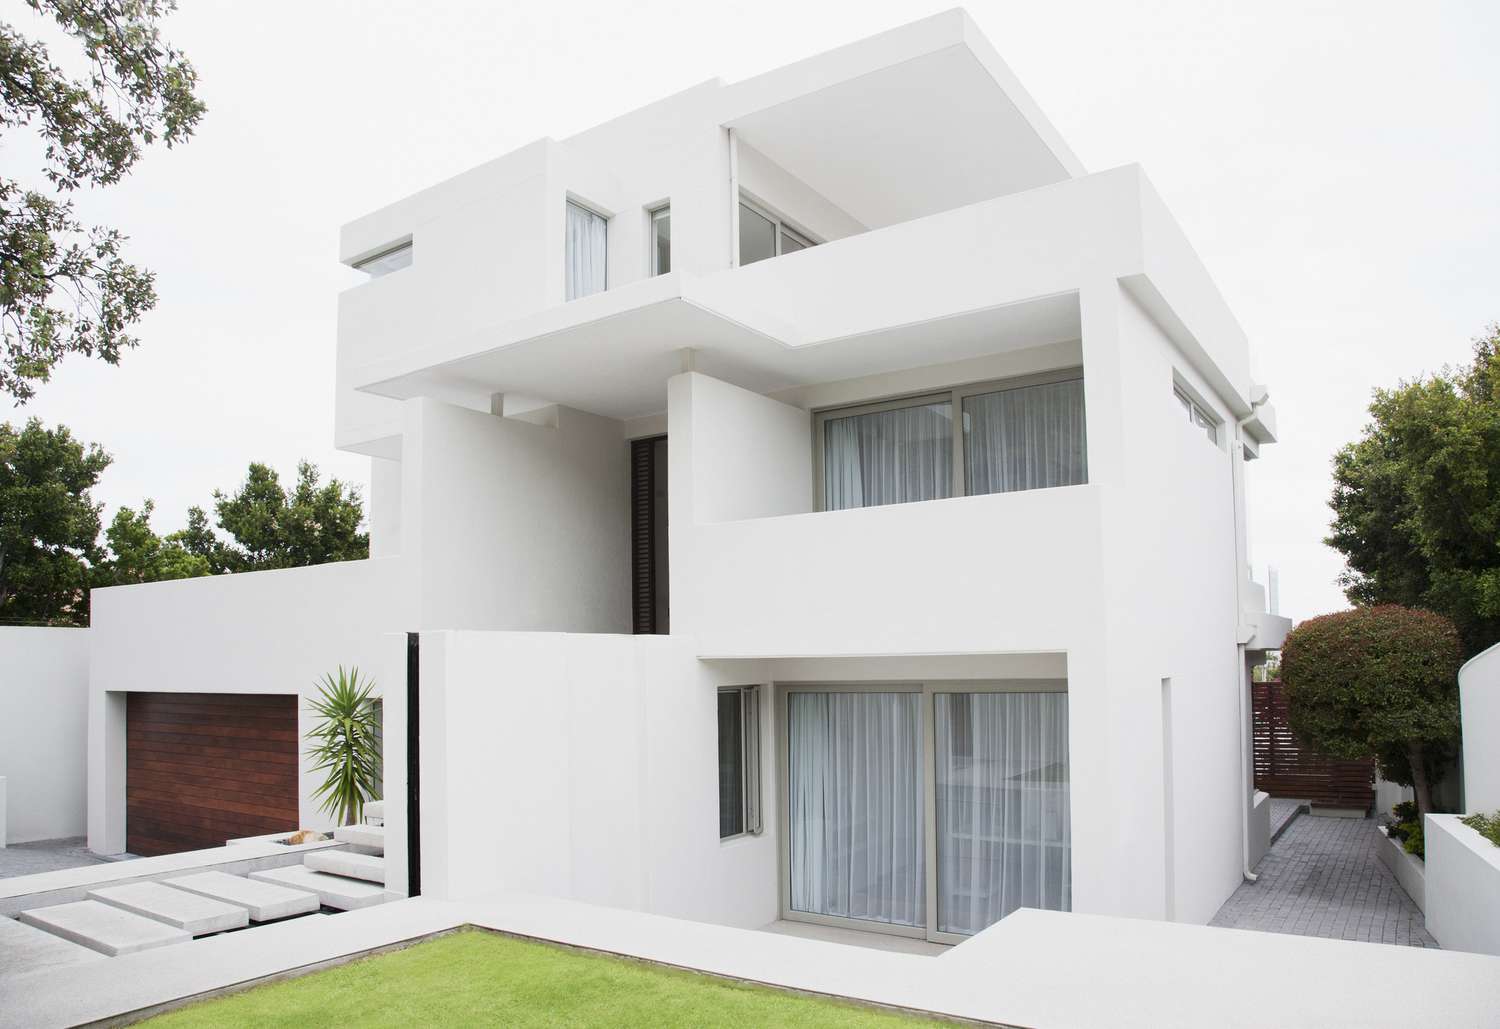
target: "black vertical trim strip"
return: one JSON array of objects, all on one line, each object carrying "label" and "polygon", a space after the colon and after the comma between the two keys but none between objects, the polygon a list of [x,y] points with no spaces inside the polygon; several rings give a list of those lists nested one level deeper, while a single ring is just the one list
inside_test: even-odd
[{"label": "black vertical trim strip", "polygon": [[655,523],[654,458],[654,438],[631,441],[631,530],[633,631],[637,634],[652,634],[658,631],[656,620],[656,598],[657,594],[654,530]]},{"label": "black vertical trim strip", "polygon": [[420,775],[420,633],[408,632],[407,637],[407,659],[406,680],[407,806],[406,815],[408,895],[413,897],[421,895]]}]

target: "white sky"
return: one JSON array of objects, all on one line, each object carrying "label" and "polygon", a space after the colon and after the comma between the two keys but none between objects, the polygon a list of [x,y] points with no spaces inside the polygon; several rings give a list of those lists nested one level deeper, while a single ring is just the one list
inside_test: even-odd
[{"label": "white sky", "polygon": [[[367,460],[331,448],[336,294],[359,277],[336,263],[337,228],[345,221],[546,134],[558,139],[715,75],[731,82],[949,7],[951,2],[613,2],[397,3],[185,1],[166,33],[197,65],[209,114],[186,148],[152,151],[125,184],[83,199],[85,213],[130,234],[132,257],[158,273],[159,306],[138,327],[143,343],[116,368],[71,358],[19,416],[64,423],[116,456],[96,494],[110,506],[156,498],[158,532],[182,526],[186,507],[240,481],[249,460],[267,461],[288,477],[301,456],[342,478],[367,483]],[[1471,339],[1500,314],[1500,3],[1359,2],[971,2],[967,8],[1091,171],[1139,161],[1186,230],[1251,337],[1256,378],[1269,384],[1284,439],[1251,468],[1252,560],[1280,567],[1283,612],[1299,618],[1341,607],[1338,555],[1325,548],[1330,455],[1362,426],[1370,389],[1466,358]],[[36,20],[14,0],[0,0],[0,17],[34,33]]]}]

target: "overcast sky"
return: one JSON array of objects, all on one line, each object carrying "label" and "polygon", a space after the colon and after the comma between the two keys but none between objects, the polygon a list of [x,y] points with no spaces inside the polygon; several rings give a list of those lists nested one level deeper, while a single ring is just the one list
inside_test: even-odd
[{"label": "overcast sky", "polygon": [[[466,3],[184,1],[166,33],[196,64],[209,113],[188,146],[151,152],[125,184],[83,199],[84,212],[131,235],[130,255],[156,272],[160,304],[138,327],[143,343],[116,368],[72,358],[18,416],[65,423],[116,456],[96,493],[110,507],[156,498],[158,532],[181,527],[187,506],[239,481],[249,460],[267,461],[288,476],[301,456],[344,479],[367,483],[367,460],[331,448],[336,296],[360,277],[336,263],[337,229],[345,221],[542,136],[563,137],[713,76],[734,81],[949,7],[952,3],[668,2],[586,3],[548,0]],[[1334,581],[1342,564],[1325,546],[1330,455],[1361,428],[1370,390],[1466,358],[1472,339],[1500,313],[1500,3],[1351,2],[975,2],[967,8],[1091,172],[1138,161],[1164,196],[1250,335],[1256,379],[1269,385],[1283,437],[1251,471],[1251,558],[1280,567],[1283,612],[1298,618],[1345,606]],[[15,0],[0,0],[2,17],[31,32],[37,21]]]}]

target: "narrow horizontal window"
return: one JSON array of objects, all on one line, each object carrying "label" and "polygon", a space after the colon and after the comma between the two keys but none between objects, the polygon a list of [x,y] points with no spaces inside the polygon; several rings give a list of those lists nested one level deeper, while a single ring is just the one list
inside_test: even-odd
[{"label": "narrow horizontal window", "polygon": [[602,291],[606,288],[607,274],[607,218],[570,201],[567,203],[566,238],[566,299],[570,301]]},{"label": "narrow horizontal window", "polygon": [[1188,396],[1184,390],[1174,387],[1174,396],[1189,422],[1203,431],[1209,440],[1218,444],[1218,421],[1206,411],[1204,407]]},{"label": "narrow horizontal window", "polygon": [[413,262],[414,248],[411,240],[400,244],[354,263],[353,267],[368,274],[372,278],[378,278],[410,266]]}]

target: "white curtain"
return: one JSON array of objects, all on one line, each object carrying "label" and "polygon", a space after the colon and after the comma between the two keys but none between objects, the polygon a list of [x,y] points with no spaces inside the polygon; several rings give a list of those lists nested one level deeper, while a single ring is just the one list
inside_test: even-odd
[{"label": "white curtain", "polygon": [[570,202],[566,205],[567,211],[566,240],[566,300],[572,300],[605,290],[606,284],[607,221],[602,216]]},{"label": "white curtain", "polygon": [[790,902],[792,910],[914,926],[925,926],[925,867],[920,694],[911,693],[794,692],[789,695],[788,736]]},{"label": "white curtain", "polygon": [[1087,482],[1083,382],[1081,379],[1012,389],[964,398],[963,405],[966,491],[971,495],[1078,484]]},{"label": "white curtain", "polygon": [[826,510],[834,510],[945,498],[951,495],[953,472],[951,403],[943,402],[829,419],[825,423],[823,466]]},{"label": "white curtain", "polygon": [[939,931],[974,934],[1020,907],[1069,911],[1071,904],[1071,865],[1067,693],[940,693],[935,696],[937,881]]}]

